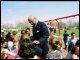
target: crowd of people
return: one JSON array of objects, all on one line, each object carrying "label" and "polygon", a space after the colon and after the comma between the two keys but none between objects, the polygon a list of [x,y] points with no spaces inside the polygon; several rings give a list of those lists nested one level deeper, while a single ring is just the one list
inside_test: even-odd
[{"label": "crowd of people", "polygon": [[[32,59],[41,59],[41,57],[39,57],[36,53],[36,51],[33,44],[32,43],[32,39],[29,32],[30,29],[25,29],[27,30],[22,30],[21,32],[21,36],[19,39],[16,34],[18,34],[14,31],[12,32],[8,32],[5,37],[4,32],[1,32],[1,59],[29,59],[27,58]],[[62,54],[63,50],[62,52],[60,45],[61,46],[60,42],[58,41],[57,40],[54,44],[53,40],[55,39],[51,40],[53,39],[49,39],[48,44],[49,50],[45,58],[46,59],[79,59],[79,40],[75,39],[74,35],[75,37],[75,33],[71,33],[71,37],[69,41],[68,42],[68,39],[66,43],[64,38],[63,41],[64,39],[65,49],[67,52],[67,53],[66,57],[63,57]]]},{"label": "crowd of people", "polygon": [[[4,33],[4,31],[1,32],[1,59],[79,59],[79,39],[75,39],[75,33],[72,32],[69,40],[68,37],[69,35],[66,30],[65,33],[62,35],[64,36],[63,39],[65,47],[66,48],[62,48],[62,43],[57,40],[58,41],[53,42],[54,38],[51,38],[49,34],[48,36],[48,31],[46,25],[44,23],[36,21],[38,22],[37,23],[33,28],[33,36],[30,36],[31,32],[30,34],[30,28],[24,29],[26,30],[21,30],[21,34],[20,38],[18,35],[17,37],[17,32],[15,31],[8,32],[5,36]],[[33,26],[35,24],[32,24],[36,22],[35,18],[31,16],[28,18],[29,24],[30,22]],[[66,56],[64,58],[63,50],[67,51],[66,52]],[[36,41],[36,39],[37,39],[40,38],[39,41]],[[50,31],[52,31],[51,29]],[[39,32],[40,30],[40,34]],[[33,19],[34,18],[34,21]],[[30,20],[31,19],[33,20]],[[46,39],[47,38],[49,39]]]}]

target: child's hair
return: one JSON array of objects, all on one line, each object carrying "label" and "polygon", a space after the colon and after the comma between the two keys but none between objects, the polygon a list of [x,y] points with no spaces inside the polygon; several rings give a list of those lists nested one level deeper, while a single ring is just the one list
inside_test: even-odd
[{"label": "child's hair", "polygon": [[[75,48],[74,46],[71,50],[71,53],[74,54],[75,52]],[[79,41],[78,39],[75,45],[75,46],[79,46]]]},{"label": "child's hair", "polygon": [[13,41],[14,42],[19,42],[19,40],[16,36]]},{"label": "child's hair", "polygon": [[8,49],[8,41],[5,39],[1,41],[1,59],[5,59],[8,58],[4,56],[6,56],[3,52],[4,49]]},{"label": "child's hair", "polygon": [[75,48],[74,46],[71,50],[71,54],[74,54],[75,52]]},{"label": "child's hair", "polygon": [[55,44],[57,45],[61,45],[63,44],[59,41],[55,41]]},{"label": "child's hair", "polygon": [[30,28],[27,28],[25,29],[30,31]]},{"label": "child's hair", "polygon": [[12,34],[15,35],[18,33],[15,31],[13,31]]},{"label": "child's hair", "polygon": [[55,43],[54,44],[52,39],[51,38],[49,41],[49,45],[51,45],[53,50],[56,50],[57,49],[57,45]]},{"label": "child's hair", "polygon": [[76,33],[72,32],[71,35],[71,36]]},{"label": "child's hair", "polygon": [[24,34],[25,32],[25,30],[21,30],[21,34]]},{"label": "child's hair", "polygon": [[36,53],[34,46],[30,40],[22,40],[20,43],[20,45],[19,56],[23,58],[33,58]]},{"label": "child's hair", "polygon": [[4,48],[8,48],[8,41],[5,39],[1,41],[1,47]]},{"label": "child's hair", "polygon": [[11,32],[8,32],[6,35],[6,39],[10,39],[11,37],[10,36]]},{"label": "child's hair", "polygon": [[61,43],[59,41],[55,41],[55,44],[58,45]]},{"label": "child's hair", "polygon": [[79,46],[79,41],[78,39],[75,45],[75,46]]},{"label": "child's hair", "polygon": [[19,44],[19,38],[15,37],[14,36],[13,44],[16,43],[18,43],[18,47],[17,45],[18,49],[20,47]]}]

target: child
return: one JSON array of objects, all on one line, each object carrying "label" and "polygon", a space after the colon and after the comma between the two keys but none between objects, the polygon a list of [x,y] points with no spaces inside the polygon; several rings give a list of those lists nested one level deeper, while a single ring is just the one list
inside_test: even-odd
[{"label": "child", "polygon": [[47,55],[46,54],[46,59],[62,59],[62,55],[60,51],[57,50],[57,45],[51,41],[53,40],[51,38],[49,41],[49,46],[48,44],[49,48],[49,51]]},{"label": "child", "polygon": [[8,59],[16,59],[18,55],[19,47],[19,42],[15,37],[13,41],[14,49],[12,52],[8,51]]},{"label": "child", "polygon": [[8,50],[8,41],[6,40],[2,40],[1,43],[1,59],[7,59],[7,55],[5,50]]},{"label": "child", "polygon": [[37,59],[36,52],[34,46],[30,40],[28,39],[23,39],[20,43],[20,47],[19,54],[20,58],[27,59]]},{"label": "child", "polygon": [[1,41],[1,48],[8,48],[8,41],[5,39]]},{"label": "child", "polygon": [[7,59],[8,54],[7,53],[8,49],[6,48],[2,49],[1,50],[1,59]]}]

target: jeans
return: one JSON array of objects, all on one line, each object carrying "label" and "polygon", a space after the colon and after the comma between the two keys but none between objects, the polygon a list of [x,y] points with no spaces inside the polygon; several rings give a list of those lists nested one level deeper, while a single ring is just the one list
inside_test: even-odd
[{"label": "jeans", "polygon": [[42,50],[39,46],[35,45],[36,52],[39,54],[42,54]]},{"label": "jeans", "polygon": [[68,43],[67,40],[64,40],[65,48],[66,50],[67,44]]}]

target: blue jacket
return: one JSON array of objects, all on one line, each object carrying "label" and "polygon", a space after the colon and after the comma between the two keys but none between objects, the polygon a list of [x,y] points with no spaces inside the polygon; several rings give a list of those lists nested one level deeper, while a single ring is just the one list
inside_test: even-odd
[{"label": "blue jacket", "polygon": [[45,23],[38,21],[37,25],[35,26],[34,24],[33,29],[33,41],[36,40],[37,40],[41,43],[37,45],[41,48],[42,48],[42,49],[45,54],[48,53],[48,41],[49,33],[48,28]]}]

